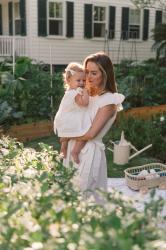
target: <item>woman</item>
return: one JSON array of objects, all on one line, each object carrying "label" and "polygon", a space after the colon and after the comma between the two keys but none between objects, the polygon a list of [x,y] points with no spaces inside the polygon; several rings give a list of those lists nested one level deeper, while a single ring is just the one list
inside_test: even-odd
[{"label": "woman", "polygon": [[[102,52],[98,52],[98,53],[90,55],[85,59],[84,64],[85,69],[86,73],[86,85],[89,90],[90,95],[89,104],[89,111],[92,122],[92,126],[84,136],[74,139],[86,141],[84,148],[80,151],[79,157],[80,163],[78,164],[72,163],[78,170],[79,183],[81,190],[85,192],[87,198],[91,192],[94,194],[97,201],[99,197],[94,190],[100,189],[105,190],[107,189],[107,169],[104,145],[102,141],[103,137],[111,127],[115,120],[118,111],[122,109],[121,103],[123,102],[124,98],[123,94],[118,94],[115,81],[114,72],[112,63],[110,59],[106,54]],[[69,166],[72,160],[71,153],[74,143],[73,139],[69,140],[66,158],[64,160],[64,165]]]}]

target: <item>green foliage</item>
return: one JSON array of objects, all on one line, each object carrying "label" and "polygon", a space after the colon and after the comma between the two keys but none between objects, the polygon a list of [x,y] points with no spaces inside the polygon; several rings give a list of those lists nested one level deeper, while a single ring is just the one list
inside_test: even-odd
[{"label": "green foliage", "polygon": [[[64,91],[62,78],[60,74],[54,74],[51,80],[50,72],[44,70],[42,64],[34,64],[31,59],[25,57],[21,57],[16,60],[15,71],[15,75],[14,77],[10,71],[5,71],[1,72],[0,97],[0,109],[3,114],[3,122],[10,123],[18,121],[21,123],[28,121],[33,121],[43,119],[49,119],[57,109],[58,107]],[[6,114],[6,110],[2,108],[4,107],[4,103],[11,108],[10,113],[8,111],[8,117]],[[51,107],[51,101],[54,104]],[[50,83],[52,79],[52,84]]]},{"label": "green foliage", "polygon": [[166,77],[166,67],[162,67],[153,60],[148,60],[150,61],[135,64],[130,62],[122,62],[116,69],[116,77],[118,84],[119,91],[123,93],[126,98],[124,104],[126,108],[135,107],[149,106],[165,104],[166,96],[166,83],[165,85]]},{"label": "green foliage", "polygon": [[143,209],[139,211],[135,208],[132,200],[117,192],[113,191],[107,194],[103,194],[107,202],[102,206],[95,204],[93,200],[85,201],[74,180],[75,172],[73,168],[66,168],[62,166],[57,152],[47,145],[42,144],[40,153],[30,148],[24,148],[23,145],[11,139],[5,137],[0,140],[0,214],[1,221],[0,249],[18,250],[27,249],[69,250],[101,250],[106,249],[117,250],[157,250],[156,245],[160,243],[160,249],[165,246],[165,231],[162,227],[165,218],[161,214],[164,202],[160,197],[157,201],[153,191],[150,201],[144,205]]},{"label": "green foliage", "polygon": [[131,1],[136,7],[140,9],[149,8],[156,8],[156,4],[157,2],[157,6],[159,9],[163,9],[163,11],[166,7],[166,5],[165,0],[159,0],[161,1],[157,0],[131,0]]}]

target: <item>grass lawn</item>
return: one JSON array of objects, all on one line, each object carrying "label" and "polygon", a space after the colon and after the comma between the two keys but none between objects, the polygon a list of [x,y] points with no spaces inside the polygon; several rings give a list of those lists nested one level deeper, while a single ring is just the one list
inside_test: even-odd
[{"label": "grass lawn", "polygon": [[[108,177],[124,177],[124,169],[126,169],[128,167],[136,166],[141,165],[148,164],[146,163],[156,162],[156,159],[151,158],[147,157],[145,153],[137,156],[131,160],[130,160],[128,164],[124,165],[118,165],[113,163],[113,153],[108,150],[106,150],[107,163],[108,169]],[[25,147],[31,147],[37,149],[35,150],[39,150],[39,143],[42,143],[40,142],[47,144],[51,146],[53,146],[54,149],[59,151],[60,146],[58,138],[53,134],[52,136],[39,138],[25,143],[24,144]]]}]

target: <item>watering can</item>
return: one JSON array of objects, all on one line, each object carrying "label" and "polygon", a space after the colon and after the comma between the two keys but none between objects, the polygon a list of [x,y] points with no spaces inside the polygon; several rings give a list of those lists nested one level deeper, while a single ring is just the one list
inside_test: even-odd
[{"label": "watering can", "polygon": [[[115,164],[122,165],[127,164],[129,160],[133,158],[138,155],[152,146],[152,144],[149,145],[138,151],[131,143],[126,140],[125,141],[124,135],[124,131],[122,131],[121,136],[121,137],[120,141],[116,141],[114,142],[110,140],[110,143],[114,145],[113,149],[109,147],[107,149],[113,152],[113,161]],[[132,149],[136,152],[130,156],[130,151]]]}]

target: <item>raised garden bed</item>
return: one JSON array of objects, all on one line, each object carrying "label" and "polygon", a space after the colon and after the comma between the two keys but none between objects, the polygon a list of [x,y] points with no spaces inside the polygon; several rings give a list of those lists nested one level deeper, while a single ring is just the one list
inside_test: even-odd
[{"label": "raised garden bed", "polygon": [[13,138],[15,138],[22,142],[29,141],[36,138],[48,136],[52,134],[53,132],[53,122],[49,120],[50,121],[46,120],[47,121],[41,121],[28,124],[16,125],[12,126],[8,129],[7,130],[0,128],[0,133],[1,137],[3,135],[1,134],[8,135]]},{"label": "raised garden bed", "polygon": [[[24,142],[29,141],[33,139],[48,136],[52,134],[53,134],[53,121],[47,120],[45,121],[41,121],[29,124],[15,125],[6,130],[0,127],[0,135],[5,134],[18,139],[19,141]],[[147,119],[158,114],[163,114],[166,110],[166,105],[161,105],[159,106],[151,106],[134,108],[127,110],[125,110],[120,113],[124,114],[124,117],[129,117],[129,116]]]},{"label": "raised garden bed", "polygon": [[135,117],[147,119],[151,118],[151,117],[156,115],[165,113],[166,111],[166,105],[160,105],[158,106],[147,106],[135,108],[132,108],[125,111],[123,111],[124,115],[128,117],[130,116]]}]

